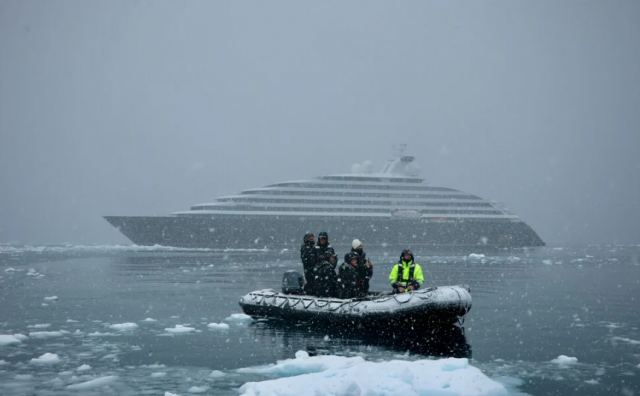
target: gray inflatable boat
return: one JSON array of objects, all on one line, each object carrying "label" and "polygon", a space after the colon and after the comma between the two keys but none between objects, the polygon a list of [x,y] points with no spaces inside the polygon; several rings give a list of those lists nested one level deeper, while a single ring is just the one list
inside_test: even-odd
[{"label": "gray inflatable boat", "polygon": [[296,294],[288,294],[269,289],[258,290],[249,293],[240,299],[239,304],[246,314],[256,318],[274,318],[290,321],[295,321],[377,328],[404,326],[432,326],[436,324],[449,324],[459,322],[470,310],[472,303],[469,287],[465,285],[431,287],[401,294],[371,293],[366,297],[350,299],[344,299]]}]

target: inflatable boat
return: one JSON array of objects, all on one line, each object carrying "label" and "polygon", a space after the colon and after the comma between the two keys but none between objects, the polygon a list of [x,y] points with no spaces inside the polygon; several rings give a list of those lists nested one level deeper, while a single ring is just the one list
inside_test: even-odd
[{"label": "inflatable boat", "polygon": [[241,298],[239,304],[245,313],[255,318],[274,318],[293,321],[354,326],[372,328],[380,328],[404,326],[432,326],[437,323],[458,323],[471,308],[471,297],[469,287],[464,285],[432,287],[405,293],[394,294],[384,293],[371,293],[366,297],[347,299],[283,293],[272,289],[264,289],[251,292]]}]

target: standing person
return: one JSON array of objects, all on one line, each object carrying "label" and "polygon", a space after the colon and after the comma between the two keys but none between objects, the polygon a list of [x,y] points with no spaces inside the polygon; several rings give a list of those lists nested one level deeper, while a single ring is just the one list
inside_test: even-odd
[{"label": "standing person", "polygon": [[361,291],[358,282],[358,272],[359,262],[357,254],[346,253],[344,263],[339,266],[338,273],[337,294],[339,298],[348,299],[361,296]]},{"label": "standing person", "polygon": [[418,289],[424,284],[424,276],[420,264],[414,262],[414,257],[410,249],[404,249],[401,254],[399,260],[393,267],[389,276],[389,281],[392,287],[394,293],[400,293],[407,292]]},{"label": "standing person", "polygon": [[303,242],[300,249],[300,254],[303,267],[304,276],[306,281],[304,287],[305,294],[315,295],[315,276],[313,275],[316,265],[317,259],[315,245],[315,235],[309,232],[304,235]]},{"label": "standing person", "polygon": [[358,259],[358,265],[357,269],[358,275],[358,288],[365,296],[369,290],[369,282],[373,274],[373,264],[366,256],[362,242],[358,239],[354,239],[352,242],[352,247],[350,252],[345,255],[345,262],[348,262],[348,255],[356,255]]},{"label": "standing person", "polygon": [[335,271],[337,263],[337,257],[333,248],[329,243],[328,234],[325,232],[320,232],[315,250],[316,258],[315,274],[316,286],[316,295],[327,297],[335,296],[337,279]]}]

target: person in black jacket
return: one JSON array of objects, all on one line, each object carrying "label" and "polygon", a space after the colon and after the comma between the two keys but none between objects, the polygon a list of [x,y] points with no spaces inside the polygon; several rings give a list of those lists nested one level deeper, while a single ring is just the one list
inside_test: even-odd
[{"label": "person in black jacket", "polygon": [[325,232],[320,232],[315,250],[316,258],[316,262],[314,274],[315,288],[315,296],[331,297],[336,295],[336,287],[337,279],[335,271],[337,263],[337,257],[334,250],[329,243],[328,234]]},{"label": "person in black jacket", "polygon": [[309,232],[304,235],[303,242],[300,249],[300,253],[305,280],[304,290],[306,294],[312,295],[315,294],[316,287],[315,276],[314,274],[317,260],[315,245],[315,235]]},{"label": "person in black jacket", "polygon": [[348,262],[348,256],[355,255],[358,259],[358,265],[357,269],[358,277],[358,288],[361,293],[365,295],[369,292],[369,282],[373,274],[373,264],[366,256],[366,254],[363,249],[363,245],[361,241],[355,238],[352,242],[352,247],[350,252],[345,255],[345,262]]},{"label": "person in black jacket", "polygon": [[357,254],[347,253],[345,256],[345,262],[338,268],[338,281],[337,286],[338,290],[337,293],[339,298],[348,299],[363,296],[361,284],[359,281],[359,277],[358,270],[359,262]]}]

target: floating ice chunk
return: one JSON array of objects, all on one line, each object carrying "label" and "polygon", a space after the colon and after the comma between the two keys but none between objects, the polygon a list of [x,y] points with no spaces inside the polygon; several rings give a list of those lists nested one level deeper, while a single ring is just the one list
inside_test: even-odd
[{"label": "floating ice chunk", "polygon": [[207,325],[208,328],[215,330],[227,330],[230,328],[229,324],[225,323],[218,323],[212,322]]},{"label": "floating ice chunk", "polygon": [[3,359],[0,359],[0,366],[6,365],[9,363]]},{"label": "floating ice chunk", "polygon": [[180,395],[171,392],[165,391],[164,396],[178,396]]},{"label": "floating ice chunk", "polygon": [[56,364],[60,362],[61,361],[58,355],[54,353],[46,353],[36,358],[32,358],[29,363],[40,365],[47,365]]},{"label": "floating ice chunk", "polygon": [[16,270],[15,268],[11,267],[7,268],[3,271],[6,273],[15,272]]},{"label": "floating ice chunk", "polygon": [[545,265],[551,265],[553,264],[552,260],[546,259],[541,261],[543,262],[542,263]]},{"label": "floating ice chunk", "polygon": [[112,336],[116,335],[113,333],[103,332],[95,331],[97,332],[88,333],[87,335],[90,337],[97,337],[108,336]]},{"label": "floating ice chunk", "polygon": [[18,344],[22,342],[24,336],[20,334],[8,335],[4,335],[0,334],[0,346],[2,346],[14,344]]},{"label": "floating ice chunk", "polygon": [[143,322],[157,322],[157,320],[153,318],[148,317],[144,319]]},{"label": "floating ice chunk", "polygon": [[109,328],[119,331],[130,331],[134,330],[138,328],[138,324],[130,322],[124,322],[126,323],[115,324],[109,325]]},{"label": "floating ice chunk", "polygon": [[27,326],[29,328],[42,329],[47,328],[51,326],[49,323],[44,323],[40,324],[36,324]]},{"label": "floating ice chunk", "polygon": [[620,337],[616,336],[611,338],[611,340],[615,342],[616,341],[624,342],[633,345],[640,345],[640,341],[632,339],[625,337]]},{"label": "floating ice chunk", "polygon": [[468,258],[472,260],[478,260],[486,258],[484,254],[472,253],[468,255]]},{"label": "floating ice chunk", "polygon": [[188,389],[188,392],[191,393],[204,393],[208,391],[209,389],[209,387],[205,385],[203,386],[193,386]]},{"label": "floating ice chunk", "polygon": [[576,364],[579,360],[575,357],[571,357],[564,355],[559,355],[558,357],[550,361],[553,363],[557,364],[562,367],[566,367],[570,365]]},{"label": "floating ice chunk", "polygon": [[46,301],[54,301],[58,300],[58,296],[54,296],[56,295],[52,296],[45,296],[44,299]]},{"label": "floating ice chunk", "polygon": [[87,381],[75,384],[69,385],[68,384],[67,389],[74,390],[87,390],[91,389],[100,388],[110,384],[116,381],[118,377],[113,375],[109,375],[111,376],[106,376],[100,377]]},{"label": "floating ice chunk", "polygon": [[180,334],[189,333],[195,331],[195,328],[179,324],[178,323],[175,327],[171,328],[165,328],[164,330],[169,333],[174,334]]},{"label": "floating ice chunk", "polygon": [[165,377],[167,373],[165,372],[154,372],[149,375],[153,378],[158,378]]},{"label": "floating ice chunk", "polygon": [[584,382],[591,385],[595,385],[599,384],[599,381],[595,379],[588,379],[590,380],[585,380]]},{"label": "floating ice chunk", "polygon": [[426,359],[413,361],[397,360],[378,362],[366,361],[360,357],[322,356],[309,357],[307,353],[298,353],[296,358],[278,362],[274,365],[269,366],[266,373],[262,368],[261,373],[279,375],[284,378],[246,383],[239,389],[242,395],[257,395],[261,394],[278,395],[325,394],[392,394],[409,395],[432,394],[463,395],[508,395],[505,386],[487,377],[478,369],[469,364],[468,359],[449,358],[437,360]]},{"label": "floating ice chunk", "polygon": [[42,331],[30,332],[28,336],[34,338],[39,339],[44,339],[49,338],[60,337],[68,333],[69,332],[62,330],[58,331]]},{"label": "floating ice chunk", "polygon": [[77,368],[76,367],[76,371],[82,372],[90,370],[92,367],[90,365],[86,364],[83,364]]},{"label": "floating ice chunk", "polygon": [[253,319],[248,315],[241,313],[234,313],[224,319],[224,321],[239,324],[248,323],[252,321]]},{"label": "floating ice chunk", "polygon": [[330,339],[329,335],[325,335],[323,339],[326,343],[327,342],[331,340]]},{"label": "floating ice chunk", "polygon": [[67,319],[66,322],[69,323],[77,323],[80,321],[72,319]]},{"label": "floating ice chunk", "polygon": [[219,370],[212,370],[208,377],[211,378],[220,378],[225,376],[225,373]]}]

